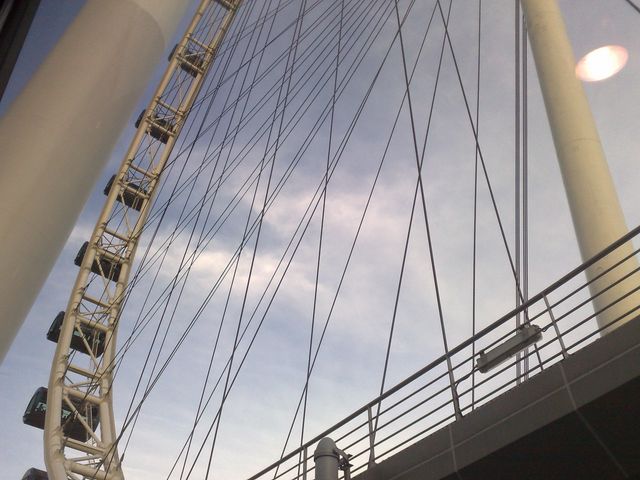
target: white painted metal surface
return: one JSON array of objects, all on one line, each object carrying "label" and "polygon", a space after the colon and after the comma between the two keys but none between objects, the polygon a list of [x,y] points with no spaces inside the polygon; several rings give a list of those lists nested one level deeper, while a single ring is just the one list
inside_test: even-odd
[{"label": "white painted metal surface", "polygon": [[0,167],[0,242],[4,251],[0,258],[0,363],[4,357],[63,246],[121,131],[149,81],[190,0],[90,0],[86,5],[0,122],[0,144],[2,148]]},{"label": "white painted metal surface", "polygon": [[[521,0],[541,88],[582,258],[586,261],[617,239],[625,235],[628,231],[592,114],[581,83],[576,77],[574,56],[556,0]],[[617,301],[620,296],[617,292],[630,290],[637,280],[631,278],[608,290],[614,277],[620,277],[619,271],[599,275],[633,252],[630,243],[624,248],[619,249],[616,256],[609,256],[586,271],[588,278],[593,281],[590,286],[595,310],[603,312],[596,317],[601,328],[617,319],[626,316],[625,322],[634,317],[626,314],[638,304],[638,293],[633,293],[622,301]],[[621,268],[628,272],[638,268],[637,261],[626,261]],[[601,290],[601,295],[594,297]]]}]

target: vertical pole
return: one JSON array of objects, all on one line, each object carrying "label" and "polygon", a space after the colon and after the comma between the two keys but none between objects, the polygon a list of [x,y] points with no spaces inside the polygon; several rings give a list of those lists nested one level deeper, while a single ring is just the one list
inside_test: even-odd
[{"label": "vertical pole", "polygon": [[339,466],[339,454],[333,439],[326,437],[321,439],[314,453],[315,471],[315,480],[338,480]]},{"label": "vertical pole", "polygon": [[[520,40],[521,56],[521,166],[522,182],[521,186],[522,206],[522,215],[521,219],[522,227],[521,249],[522,263],[521,268],[520,283],[523,297],[522,300],[526,304],[529,298],[528,293],[528,206],[528,91],[528,77],[527,32],[526,23],[524,17],[520,14],[521,28],[521,36]],[[528,380],[529,360],[528,347],[523,353],[524,357],[523,362],[524,380]],[[528,321],[528,311],[524,310],[524,319]]]},{"label": "vertical pole", "polygon": [[303,480],[307,480],[308,468],[308,449],[306,446],[303,451],[303,473],[302,478]]},{"label": "vertical pole", "polygon": [[375,433],[373,424],[372,409],[370,405],[367,410],[368,419],[369,435],[369,449],[370,447],[369,453],[368,468],[372,468],[375,464]]},{"label": "vertical pole", "polygon": [[0,144],[2,148],[0,167],[0,244],[3,250],[0,261],[0,363],[4,357],[73,227],[119,135],[148,82],[188,5],[190,0],[155,2],[145,0],[89,0],[0,122]]},{"label": "vertical pole", "polygon": [[[521,80],[520,76],[521,70],[520,44],[521,38],[521,31],[520,27],[521,17],[521,12],[519,0],[515,1],[515,76],[514,80],[515,86],[515,164],[514,172],[515,174],[514,183],[515,203],[514,208],[515,238],[514,251],[515,275],[516,279],[515,292],[516,308],[520,307],[522,299],[521,290],[521,237],[522,233],[521,216],[521,193],[520,189],[521,183],[521,92]],[[522,355],[520,351],[516,355],[516,383],[518,386],[521,382],[522,360]],[[516,329],[521,328],[521,312],[516,313]]]},{"label": "vertical pole", "polygon": [[563,338],[558,326],[554,315],[549,301],[545,294],[543,297],[546,307],[547,312],[549,316],[555,331],[561,350],[562,355],[565,359],[569,356],[565,346]]},{"label": "vertical pole", "polygon": [[[574,226],[583,261],[590,258],[608,245],[628,232],[616,192],[595,125],[581,82],[574,76],[575,60],[562,17],[556,0],[521,0],[542,93],[572,216]],[[599,327],[603,328],[615,320],[621,319],[611,330],[634,317],[626,315],[631,309],[640,304],[640,295],[634,294],[621,301],[616,302],[637,283],[637,276],[634,276],[594,298],[594,307],[599,313],[597,317]],[[592,297],[637,266],[637,260],[632,258],[616,269],[595,280],[598,275],[632,252],[631,244],[626,244],[587,270]]]}]

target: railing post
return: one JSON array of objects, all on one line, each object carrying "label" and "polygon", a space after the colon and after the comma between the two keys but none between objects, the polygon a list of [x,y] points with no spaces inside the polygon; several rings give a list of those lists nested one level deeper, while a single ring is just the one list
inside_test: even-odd
[{"label": "railing post", "polygon": [[375,450],[374,452],[375,444],[375,434],[373,426],[373,421],[372,416],[371,407],[370,405],[367,409],[368,420],[370,449],[369,453],[368,468],[375,466]]},{"label": "railing post", "polygon": [[458,420],[462,418],[462,414],[460,406],[459,399],[457,391],[457,387],[453,379],[453,375],[454,374],[450,373],[451,381],[451,387],[453,403],[455,416],[456,420]]},{"label": "railing post", "polygon": [[546,295],[543,296],[546,307],[548,313],[557,336],[560,345],[563,358],[567,358],[568,354],[561,334],[555,318],[552,311],[550,304]]},{"label": "railing post", "polygon": [[307,480],[307,474],[308,470],[307,466],[308,456],[308,447],[305,447],[303,451],[303,474],[302,476],[303,480]]},{"label": "railing post", "polygon": [[459,397],[457,392],[457,388],[454,375],[450,354],[447,351],[446,356],[446,362],[451,391],[456,421],[462,418],[462,414],[459,401]]}]

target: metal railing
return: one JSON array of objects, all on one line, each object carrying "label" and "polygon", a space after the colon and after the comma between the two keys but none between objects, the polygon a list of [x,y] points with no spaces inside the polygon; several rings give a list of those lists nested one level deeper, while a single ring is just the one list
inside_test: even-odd
[{"label": "metal railing", "polygon": [[[640,294],[640,276],[636,257],[639,249],[629,248],[632,239],[640,233],[639,226],[520,306],[505,315],[353,413],[253,476],[249,480],[266,478],[288,480],[314,478],[313,451],[318,441],[326,436],[331,437],[342,450],[351,455],[351,474],[355,475],[461,417],[596,340],[600,334],[640,315]],[[515,319],[519,316],[522,320],[519,329],[533,324],[541,328],[542,337],[534,344],[485,373],[478,372],[477,361],[480,356],[513,337],[517,331]],[[606,325],[600,327],[596,319],[605,310],[615,308],[625,302],[625,312]],[[593,300],[602,295],[610,299],[613,290],[616,298],[599,311],[594,311]],[[517,375],[516,363],[528,357],[529,369]],[[599,291],[593,287],[606,277],[611,283]],[[605,263],[611,266],[593,275],[594,269]],[[584,274],[588,269],[591,273],[589,281]]]}]

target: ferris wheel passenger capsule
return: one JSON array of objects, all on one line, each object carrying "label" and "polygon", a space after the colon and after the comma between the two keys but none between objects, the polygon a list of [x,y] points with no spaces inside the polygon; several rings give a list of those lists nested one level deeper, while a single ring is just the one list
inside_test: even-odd
[{"label": "ferris wheel passenger capsule", "polygon": [[[105,337],[104,333],[88,325],[83,325],[79,331],[77,327],[74,330],[70,346],[74,350],[86,354],[92,351],[94,356],[98,357],[102,355],[104,351]],[[62,310],[56,316],[47,333],[47,340],[57,343],[59,338],[61,329],[65,314]],[[88,343],[89,348],[86,347]]]},{"label": "ferris wheel passenger capsule", "polygon": [[[124,187],[118,196],[117,200],[127,206],[135,210],[140,211],[142,207],[143,200],[148,197],[148,192],[140,185],[134,182],[125,182]],[[110,179],[105,187],[104,192],[108,196],[116,180],[116,175],[113,175]]]},{"label": "ferris wheel passenger capsule", "polygon": [[184,51],[180,54],[176,55],[178,45],[176,43],[168,57],[169,62],[175,55],[177,60],[182,70],[194,77],[203,72],[204,70],[204,52],[197,52],[185,47]]},{"label": "ferris wheel passenger capsule", "polygon": [[[147,129],[147,132],[150,136],[159,141],[166,144],[171,135],[174,135],[175,131],[175,122],[167,116],[160,115],[156,112],[146,118],[149,125]],[[143,110],[138,117],[135,123],[135,127],[139,128],[145,117],[146,110]]]},{"label": "ferris wheel passenger capsule", "polygon": [[48,476],[47,472],[36,468],[29,468],[24,474],[21,479],[22,480],[48,480]]},{"label": "ferris wheel passenger capsule", "polygon": [[[65,436],[72,438],[81,442],[85,442],[91,437],[78,417],[81,415],[85,423],[91,426],[94,432],[99,423],[98,407],[95,405],[90,405],[88,401],[83,402],[75,400],[71,401],[78,413],[72,411],[67,404],[63,400],[61,416],[61,424]],[[27,407],[23,416],[23,423],[40,429],[44,429],[45,418],[47,409],[47,393],[48,391],[46,387],[39,387],[32,397]]]},{"label": "ferris wheel passenger capsule", "polygon": [[[93,262],[91,267],[91,271],[96,274],[113,281],[117,281],[120,275],[122,263],[122,259],[114,255],[107,252],[99,252]],[[88,241],[83,244],[75,258],[74,262],[76,266],[81,266],[85,255],[89,245]]]}]

